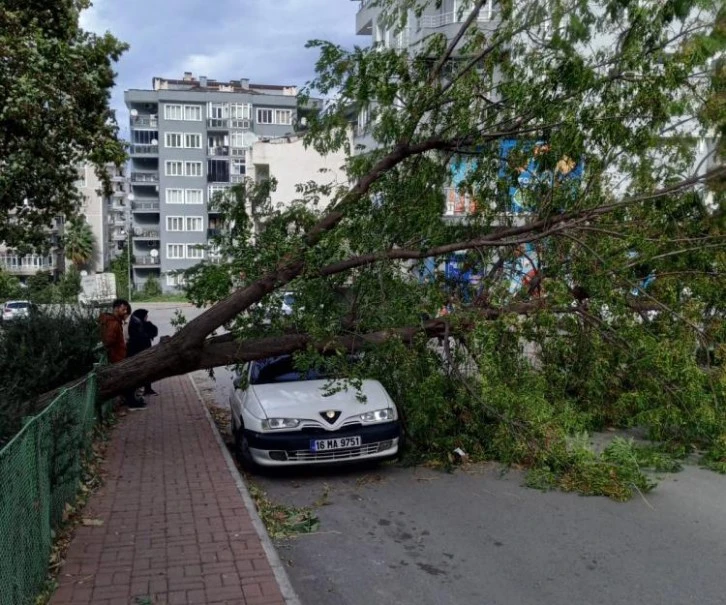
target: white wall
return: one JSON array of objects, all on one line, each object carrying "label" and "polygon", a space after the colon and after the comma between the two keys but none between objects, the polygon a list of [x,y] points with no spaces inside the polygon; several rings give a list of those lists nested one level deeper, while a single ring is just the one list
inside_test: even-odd
[{"label": "white wall", "polygon": [[79,170],[81,177],[76,185],[84,198],[81,207],[81,211],[84,215],[87,222],[91,227],[96,243],[93,260],[89,265],[89,271],[102,271],[104,267],[105,250],[106,246],[104,200],[102,193],[102,185],[96,174],[93,166],[85,163]]},{"label": "white wall", "polygon": [[[347,185],[348,178],[344,171],[345,153],[341,151],[323,156],[311,148],[305,149],[301,139],[292,137],[272,140],[268,142],[258,141],[251,146],[251,160],[247,161],[254,168],[248,176],[256,180],[264,178],[269,166],[269,175],[277,180],[277,190],[271,194],[273,208],[289,206],[290,201],[303,198],[296,190],[296,185],[313,180],[320,185],[332,183]],[[321,208],[328,204],[329,200],[321,200]],[[328,169],[321,174],[320,169]]]}]

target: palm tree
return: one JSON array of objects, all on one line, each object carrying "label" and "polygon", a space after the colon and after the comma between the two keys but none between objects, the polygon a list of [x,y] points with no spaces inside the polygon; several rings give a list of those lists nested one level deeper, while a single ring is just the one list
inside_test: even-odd
[{"label": "palm tree", "polygon": [[80,217],[68,223],[63,239],[65,257],[69,260],[79,269],[87,264],[93,259],[96,240],[89,224]]}]

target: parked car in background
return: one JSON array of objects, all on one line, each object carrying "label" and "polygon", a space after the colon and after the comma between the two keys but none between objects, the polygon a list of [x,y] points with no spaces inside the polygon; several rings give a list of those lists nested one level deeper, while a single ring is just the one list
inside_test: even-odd
[{"label": "parked car in background", "polygon": [[29,301],[7,301],[2,306],[2,321],[8,321],[19,318],[28,317],[32,308],[35,306]]},{"label": "parked car in background", "polygon": [[245,469],[253,472],[263,467],[276,467],[317,464],[332,464],[371,460],[380,461],[397,457],[400,451],[402,432],[397,407],[383,386],[377,380],[363,379],[360,390],[351,385],[336,384],[341,388],[328,389],[336,380],[317,371],[300,372],[294,368],[292,356],[285,355],[246,364],[234,379],[234,389],[230,398],[232,429],[235,437],[236,455]]}]

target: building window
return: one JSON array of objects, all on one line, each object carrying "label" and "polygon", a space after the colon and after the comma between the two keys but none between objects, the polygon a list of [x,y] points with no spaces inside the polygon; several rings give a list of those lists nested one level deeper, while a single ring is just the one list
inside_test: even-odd
[{"label": "building window", "polygon": [[232,132],[230,135],[230,146],[234,148],[242,148],[246,147],[245,142],[245,133],[241,132]]},{"label": "building window", "polygon": [[185,135],[185,147],[192,149],[201,149],[202,143],[201,134],[189,133]]},{"label": "building window", "polygon": [[210,202],[214,202],[217,197],[221,198],[225,197],[225,194],[229,191],[230,187],[229,185],[219,185],[215,184],[208,187],[208,198]]},{"label": "building window", "polygon": [[246,165],[244,159],[236,159],[232,161],[232,175],[246,175]]},{"label": "building window", "polygon": [[184,230],[184,217],[180,216],[166,216],[166,223],[167,231],[175,231],[179,232]]},{"label": "building window", "polygon": [[184,189],[166,188],[166,204],[184,204]]},{"label": "building window", "polygon": [[182,244],[167,244],[167,250],[166,248],[167,255],[167,259],[175,260],[184,259],[185,246]]},{"label": "building window", "polygon": [[199,189],[186,189],[186,204],[204,204],[203,194],[203,190]]},{"label": "building window", "polygon": [[203,217],[199,216],[191,216],[186,218],[186,231],[194,231],[199,232],[203,231]]},{"label": "building window", "polygon": [[209,103],[209,118],[218,120],[225,119],[229,116],[229,104],[223,103]]},{"label": "building window", "polygon": [[188,161],[185,164],[185,170],[184,175],[190,177],[201,177],[203,174],[202,162]]},{"label": "building window", "polygon": [[292,125],[292,110],[275,110],[275,124],[284,125]]},{"label": "building window", "polygon": [[257,109],[257,124],[273,124],[274,111],[271,109]]},{"label": "building window", "polygon": [[165,133],[165,147],[170,148],[182,148],[182,134],[178,133]]},{"label": "building window", "polygon": [[188,259],[204,259],[204,249],[198,244],[192,244],[187,246],[186,250]]},{"label": "building window", "polygon": [[186,279],[183,273],[168,273],[166,276],[166,282],[167,286],[174,287],[182,287],[186,285]]},{"label": "building window", "polygon": [[184,176],[184,163],[180,161],[165,161],[165,176]]},{"label": "building window", "polygon": [[197,105],[184,105],[184,119],[190,121],[202,121],[202,110],[201,106]]},{"label": "building window", "polygon": [[176,104],[165,104],[164,107],[164,118],[167,120],[184,120],[183,106]]},{"label": "building window", "polygon": [[233,119],[251,119],[251,104],[232,104],[230,108],[230,117]]},{"label": "building window", "polygon": [[277,109],[257,108],[257,123],[262,124],[291,125],[292,123],[292,110],[288,109]]},{"label": "building window", "polygon": [[208,182],[216,182],[225,183],[230,181],[230,164],[228,160],[212,160],[208,160]]}]

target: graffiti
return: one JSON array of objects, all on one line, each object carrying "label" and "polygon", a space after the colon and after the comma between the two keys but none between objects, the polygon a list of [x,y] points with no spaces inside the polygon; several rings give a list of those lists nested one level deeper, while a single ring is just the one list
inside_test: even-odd
[{"label": "graffiti", "polygon": [[[578,187],[584,171],[584,165],[582,161],[578,162],[565,155],[558,160],[552,170],[541,168],[541,158],[550,151],[550,145],[540,141],[529,144],[514,140],[504,140],[500,146],[500,161],[499,178],[505,181],[509,181],[508,192],[509,211],[516,214],[529,212],[535,208],[543,188],[564,187]],[[524,153],[524,159],[519,161],[513,170],[517,173],[516,183],[511,183],[512,157],[514,151],[518,153]]]}]

